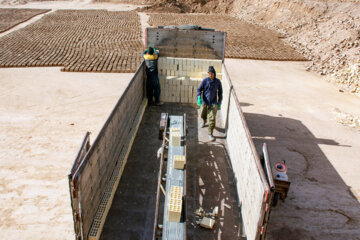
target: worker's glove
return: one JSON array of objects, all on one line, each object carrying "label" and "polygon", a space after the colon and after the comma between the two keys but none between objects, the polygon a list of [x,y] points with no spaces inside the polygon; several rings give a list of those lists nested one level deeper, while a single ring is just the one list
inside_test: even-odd
[{"label": "worker's glove", "polygon": [[202,103],[202,101],[201,96],[198,96],[197,106],[198,105],[200,107]]},{"label": "worker's glove", "polygon": [[218,111],[219,110],[221,109],[221,104],[217,104]]}]

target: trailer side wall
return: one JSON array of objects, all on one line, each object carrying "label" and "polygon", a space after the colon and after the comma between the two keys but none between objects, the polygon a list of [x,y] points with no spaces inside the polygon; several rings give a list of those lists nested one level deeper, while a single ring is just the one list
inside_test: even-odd
[{"label": "trailer side wall", "polygon": [[107,183],[115,166],[124,163],[119,161],[120,153],[123,148],[127,143],[127,137],[142,101],[144,97],[144,63],[142,63],[132,79],[124,93],[119,100],[95,141],[74,175],[74,180],[77,186],[80,205],[80,219],[82,226],[83,236],[87,239],[88,234],[96,212]]},{"label": "trailer side wall", "polygon": [[240,104],[234,91],[229,77],[227,74],[226,67],[223,70],[223,78],[222,82],[223,88],[223,99],[221,111],[223,121],[226,129],[227,127],[227,145],[230,158],[235,177],[235,181],[242,215],[243,224],[246,236],[248,240],[258,239],[261,233],[262,222],[265,211],[265,205],[266,195],[269,189],[263,170],[259,167],[260,161],[257,154],[243,114],[241,109]]}]

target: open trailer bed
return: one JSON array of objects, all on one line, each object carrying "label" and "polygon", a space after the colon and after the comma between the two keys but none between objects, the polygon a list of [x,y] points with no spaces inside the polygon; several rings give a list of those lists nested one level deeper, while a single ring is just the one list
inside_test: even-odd
[{"label": "open trailer bed", "polygon": [[[149,29],[147,31],[147,46],[153,46],[160,50],[159,69],[162,93],[160,98],[167,103],[160,107],[148,106],[145,94],[146,78],[144,62],[141,64],[92,145],[87,134],[69,175],[70,193],[76,239],[239,239],[243,237],[247,239],[264,239],[274,191],[270,174],[264,168],[256,151],[237,97],[226,69],[223,63],[225,47],[225,33],[207,30]],[[196,90],[209,65],[214,66],[223,86],[223,96],[222,108],[218,112],[217,128],[215,132],[217,139],[215,143],[207,141],[207,128],[199,128],[199,120],[196,105]],[[181,201],[181,218],[178,224],[167,221],[170,189],[175,180],[170,178],[173,170],[171,152],[172,147],[170,136],[171,120],[184,115],[181,129],[183,153],[186,157],[186,163],[183,174]],[[212,230],[200,227],[197,222],[198,218],[194,212],[201,207],[208,213],[216,206],[220,209]],[[159,132],[159,123],[162,113],[167,113],[166,129],[163,141],[158,140]],[[161,158],[156,157],[159,147]]]}]

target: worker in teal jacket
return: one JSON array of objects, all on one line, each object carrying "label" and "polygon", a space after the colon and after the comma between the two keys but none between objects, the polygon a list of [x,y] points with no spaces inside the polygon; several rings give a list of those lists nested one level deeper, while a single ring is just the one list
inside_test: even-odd
[{"label": "worker in teal jacket", "polygon": [[153,105],[153,97],[155,97],[155,105],[159,106],[163,104],[160,100],[160,86],[158,74],[158,65],[159,51],[152,47],[148,47],[143,53],[143,57],[145,61],[146,68],[147,82],[146,86],[147,90],[147,94],[148,102],[149,105]]},{"label": "worker in teal jacket", "polygon": [[216,77],[216,72],[213,66],[209,66],[208,73],[210,77],[203,79],[197,90],[198,105],[201,109],[201,117],[203,121],[200,126],[203,127],[206,125],[207,121],[209,122],[208,131],[210,141],[214,141],[216,139],[213,135],[213,129],[215,128],[216,120],[216,116],[217,110],[220,110],[223,97],[223,93],[221,81]]}]

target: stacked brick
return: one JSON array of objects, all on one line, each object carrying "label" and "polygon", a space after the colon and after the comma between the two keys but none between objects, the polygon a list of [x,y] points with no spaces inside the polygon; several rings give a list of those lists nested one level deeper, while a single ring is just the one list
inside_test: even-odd
[{"label": "stacked brick", "polygon": [[199,14],[195,15],[173,14],[150,14],[149,24],[154,27],[168,25],[175,25],[196,24],[201,26],[204,28],[210,28],[219,31],[223,31],[227,33],[225,57],[232,58],[252,59],[275,60],[290,60],[301,61],[306,60],[303,56],[290,46],[280,39],[279,34],[273,31],[260,26],[250,24],[235,17],[216,15],[203,15]]},{"label": "stacked brick", "polygon": [[45,16],[40,20],[22,29],[6,35],[0,39],[0,67],[20,67],[43,66],[63,66],[62,71],[83,72],[135,72],[142,59],[141,55],[143,47],[141,39],[141,29],[140,20],[138,15],[135,11],[125,12],[114,12],[102,10],[59,10],[54,13]]},{"label": "stacked brick", "polygon": [[170,145],[173,146],[181,146],[181,136],[180,129],[178,128],[171,128],[170,131]]},{"label": "stacked brick", "polygon": [[184,169],[185,163],[185,156],[183,155],[175,155],[174,158],[174,168],[177,169],[182,169],[180,170]]},{"label": "stacked brick", "polygon": [[209,66],[213,65],[217,73],[216,78],[222,79],[222,60],[184,58],[160,57],[158,62],[159,74],[159,78],[161,89],[160,99],[165,102],[194,103],[197,101],[197,89],[203,78],[207,77],[208,75],[207,71]]},{"label": "stacked brick", "polygon": [[21,23],[26,21],[35,16],[41,14],[48,12],[51,9],[25,9],[5,8],[1,8],[0,11],[0,33],[4,32]]},{"label": "stacked brick", "polygon": [[169,203],[168,221],[173,222],[180,222],[181,216],[182,207],[182,203],[183,187],[175,186],[171,186],[171,190],[170,194]]}]

